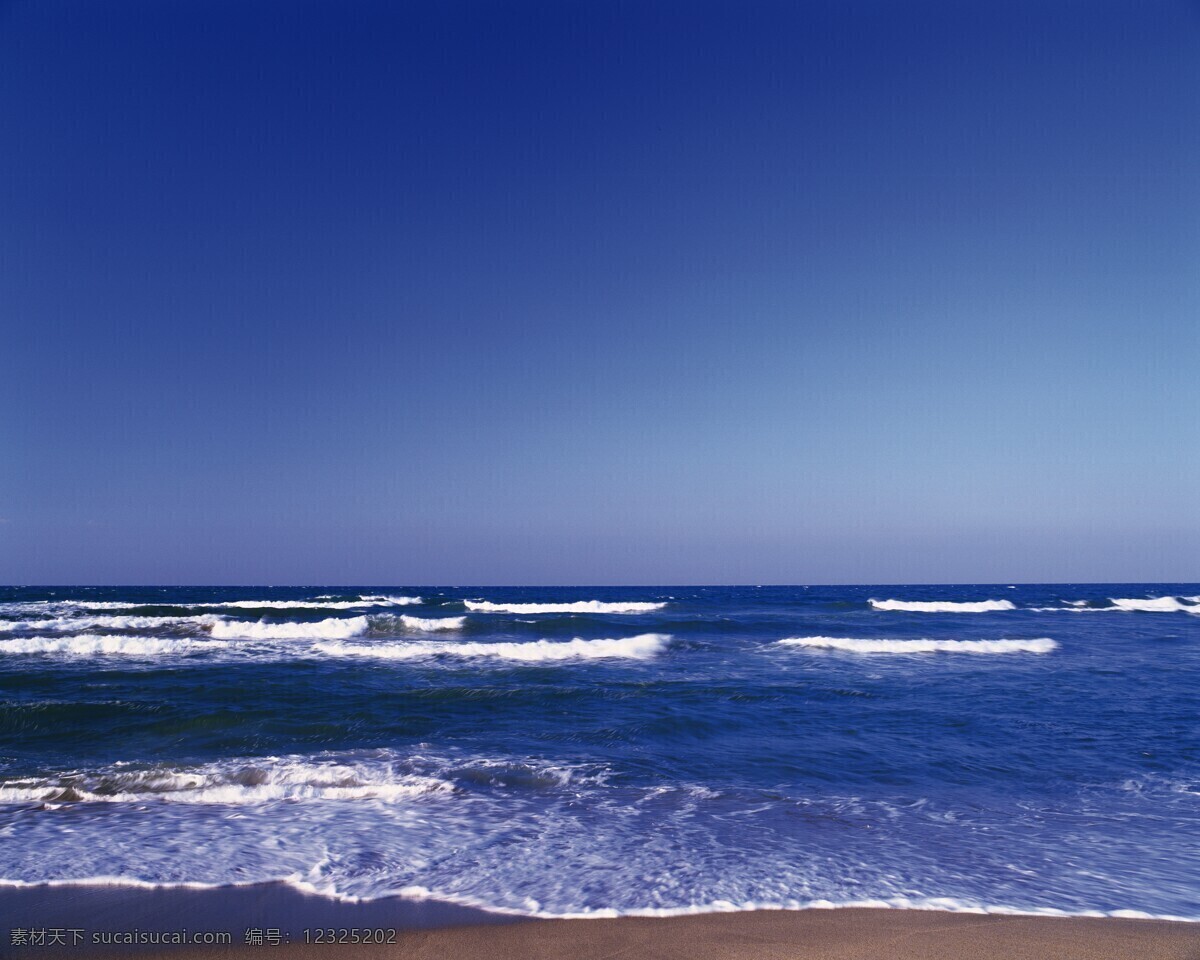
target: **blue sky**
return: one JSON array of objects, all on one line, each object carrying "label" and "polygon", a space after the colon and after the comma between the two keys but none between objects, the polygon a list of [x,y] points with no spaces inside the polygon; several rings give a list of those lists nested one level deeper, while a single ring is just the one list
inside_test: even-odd
[{"label": "blue sky", "polygon": [[14,2],[0,6],[0,402],[0,583],[773,583],[1200,580],[1200,11],[1184,3],[551,3]]}]

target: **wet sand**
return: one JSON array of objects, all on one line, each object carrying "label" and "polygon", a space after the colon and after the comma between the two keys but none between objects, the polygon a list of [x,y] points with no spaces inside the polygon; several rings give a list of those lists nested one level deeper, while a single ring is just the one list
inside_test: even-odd
[{"label": "wet sand", "polygon": [[[50,888],[11,888],[0,891],[1,954],[16,957],[169,957],[175,960],[244,960],[255,957],[294,960],[329,957],[443,960],[606,960],[616,957],[667,960],[940,960],[1200,960],[1200,924],[1136,919],[1030,917],[881,909],[847,909],[706,914],[682,917],[551,920],[516,919],[451,905],[394,898],[363,903],[344,903],[303,894],[281,884],[197,890],[73,886]],[[227,934],[228,946],[96,944],[108,932],[184,931],[192,935],[202,931]],[[387,944],[325,944],[309,942],[326,929],[390,930],[401,926]],[[71,947],[75,934],[66,933],[67,945],[12,946],[11,929],[83,930],[83,941]]]}]

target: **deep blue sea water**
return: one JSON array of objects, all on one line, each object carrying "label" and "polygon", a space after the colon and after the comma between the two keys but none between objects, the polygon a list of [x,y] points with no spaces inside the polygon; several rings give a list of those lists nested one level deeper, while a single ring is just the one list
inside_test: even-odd
[{"label": "deep blue sea water", "polygon": [[0,880],[27,883],[107,878],[113,882],[228,884],[280,880],[339,897],[428,896],[539,916],[883,902],[903,906],[1148,914],[1200,920],[1200,584],[815,587],[457,588],[442,587],[0,588]]}]

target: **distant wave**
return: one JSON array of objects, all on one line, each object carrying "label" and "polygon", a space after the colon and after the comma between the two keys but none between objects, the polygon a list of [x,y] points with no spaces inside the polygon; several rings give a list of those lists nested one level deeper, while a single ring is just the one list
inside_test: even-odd
[{"label": "distant wave", "polygon": [[1186,597],[1177,598],[1169,596],[1158,598],[1110,598],[1111,606],[1089,606],[1087,601],[1068,601],[1068,606],[1052,607],[1033,607],[1028,609],[1039,612],[1074,612],[1081,613],[1104,612],[1124,612],[1169,613],[1182,612],[1200,615],[1200,603],[1188,603],[1184,601],[1196,601],[1200,598]]},{"label": "distant wave", "polygon": [[370,620],[366,615],[352,618],[329,618],[314,622],[287,622],[281,623],[224,621],[212,624],[212,637],[228,639],[278,640],[301,639],[339,639],[361,635],[369,629]]},{"label": "distant wave", "polygon": [[465,616],[434,618],[420,618],[408,615],[400,615],[399,619],[406,629],[425,632],[449,630],[461,630],[467,618]]},{"label": "distant wave", "polygon": [[606,602],[591,600],[562,603],[493,603],[485,601],[463,601],[469,610],[483,612],[534,614],[539,613],[587,613],[632,614],[647,613],[660,610],[668,605],[664,602]]},{"label": "distant wave", "polygon": [[1181,601],[1185,598],[1168,597],[1145,599],[1126,599],[1110,598],[1116,610],[1131,612],[1177,612],[1200,613],[1200,604],[1187,604]]},{"label": "distant wave", "polygon": [[191,768],[134,770],[118,766],[92,774],[65,774],[54,777],[21,779],[0,782],[0,803],[34,802],[52,804],[95,802],[118,803],[155,801],[204,804],[255,804],[273,801],[374,799],[391,802],[427,794],[452,791],[454,785],[441,778],[413,774],[385,764],[326,761],[302,757],[280,758],[270,757],[248,761],[230,761]]},{"label": "distant wave", "polygon": [[871,598],[870,605],[877,610],[940,613],[977,613],[1012,610],[1016,608],[1013,603],[1007,600],[989,600],[973,602],[931,601],[875,600]]},{"label": "distant wave", "polygon": [[424,598],[408,596],[364,596],[357,600],[346,601],[324,600],[287,600],[281,601],[259,600],[247,600],[189,604],[188,607],[219,608],[270,609],[353,609],[368,606],[399,606],[422,604]]},{"label": "distant wave", "polygon": [[110,610],[140,607],[166,606],[177,608],[182,605],[162,602],[109,601],[68,600],[36,600],[4,605],[6,609],[14,607],[21,608],[30,612],[46,611],[51,608],[58,610],[69,608],[92,610]]},{"label": "distant wave", "polygon": [[62,653],[76,655],[119,655],[142,656],[168,654],[190,653],[228,647],[227,643],[220,641],[199,641],[187,639],[170,639],[115,635],[96,635],[83,634],[63,637],[25,637],[0,641],[0,654]]},{"label": "distant wave", "polygon": [[190,617],[152,616],[121,616],[65,617],[39,620],[17,621],[0,621],[0,632],[33,631],[91,630],[99,629],[142,630],[169,627],[193,626],[206,627],[217,623],[220,618],[215,615],[201,615]]},{"label": "distant wave", "polygon": [[269,600],[261,599],[197,602],[137,601],[100,601],[71,599],[52,601],[31,601],[20,604],[11,604],[5,606],[21,606],[26,608],[45,607],[72,607],[90,610],[116,610],[120,609],[164,607],[191,609],[352,609],[376,606],[381,607],[414,605],[424,603],[423,597],[407,596],[365,595],[356,600],[318,599],[314,600]]},{"label": "distant wave", "polygon": [[669,635],[645,634],[627,638],[586,640],[579,638],[568,641],[499,642],[495,643],[432,641],[413,641],[401,643],[359,644],[318,643],[316,649],[328,655],[370,657],[386,659],[409,659],[439,656],[472,657],[492,657],[508,660],[527,662],[617,658],[648,659],[663,651],[671,639]]},{"label": "distant wave", "polygon": [[973,654],[1003,654],[1024,652],[1042,654],[1052,652],[1058,645],[1054,640],[1047,638],[1024,640],[1009,639],[989,640],[880,639],[856,639],[823,637],[818,636],[781,639],[780,644],[819,649],[830,649],[853,653],[874,654],[966,653]]}]

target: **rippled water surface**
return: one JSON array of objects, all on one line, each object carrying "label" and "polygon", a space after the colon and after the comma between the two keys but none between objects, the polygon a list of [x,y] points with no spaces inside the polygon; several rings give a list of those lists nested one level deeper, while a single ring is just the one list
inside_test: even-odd
[{"label": "rippled water surface", "polygon": [[335,896],[427,895],[524,913],[644,912],[861,902],[1080,913],[1132,911],[1200,920],[1200,584],[820,587],[452,588],[441,587],[5,588],[0,601],[0,879],[25,883],[105,878],[127,882],[216,884],[282,879]]}]

